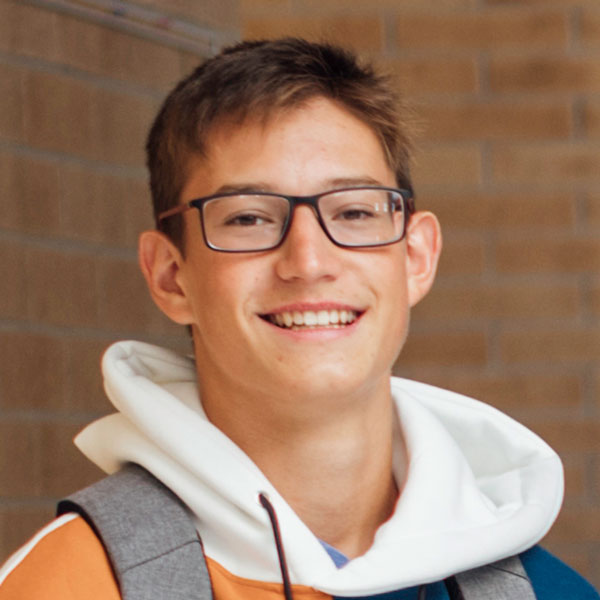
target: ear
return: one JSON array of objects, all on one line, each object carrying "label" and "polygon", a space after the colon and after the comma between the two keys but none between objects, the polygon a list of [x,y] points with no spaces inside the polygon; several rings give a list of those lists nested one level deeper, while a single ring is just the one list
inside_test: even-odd
[{"label": "ear", "polygon": [[192,320],[192,314],[188,299],[178,282],[183,258],[176,246],[162,233],[155,230],[142,232],[139,239],[138,250],[139,264],[154,302],[165,315],[178,324],[189,324]]},{"label": "ear", "polygon": [[412,215],[407,226],[406,241],[406,267],[409,297],[409,303],[411,307],[417,304],[429,291],[434,281],[442,245],[442,237],[438,220],[432,213],[421,211]]}]

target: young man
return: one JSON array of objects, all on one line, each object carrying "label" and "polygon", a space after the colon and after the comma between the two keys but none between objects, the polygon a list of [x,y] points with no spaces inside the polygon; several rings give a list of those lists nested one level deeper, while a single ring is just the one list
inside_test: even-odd
[{"label": "young man", "polygon": [[[153,544],[124,521],[151,521],[149,537],[169,538],[172,520],[158,508],[147,510],[144,496],[123,521],[126,533],[114,546],[104,520],[121,520],[120,500],[146,481],[145,471],[72,501],[79,512],[63,514],[14,556],[0,573],[0,599],[193,598],[306,598],[356,597],[409,598],[598,598],[593,589],[571,570],[535,545],[553,524],[562,500],[562,471],[558,456],[531,432],[488,406],[446,391],[389,376],[407,334],[410,309],[431,289],[441,246],[440,228],[433,214],[415,211],[409,174],[409,139],[390,83],[339,49],[291,39],[241,44],[206,62],[172,91],[149,134],[148,153],[157,229],[140,235],[140,264],[154,301],[169,318],[192,329],[194,359],[145,344],[124,341],[109,348],[103,360],[106,391],[119,412],[90,425],[76,440],[83,452],[109,474],[131,462],[141,466],[177,495],[201,540],[210,580],[207,595],[185,581],[193,570],[176,552],[190,544],[175,544],[147,559],[129,559]],[[482,568],[517,554],[520,560]],[[130,573],[150,564],[142,573],[132,585]],[[498,583],[497,574],[510,573],[508,583]]]}]

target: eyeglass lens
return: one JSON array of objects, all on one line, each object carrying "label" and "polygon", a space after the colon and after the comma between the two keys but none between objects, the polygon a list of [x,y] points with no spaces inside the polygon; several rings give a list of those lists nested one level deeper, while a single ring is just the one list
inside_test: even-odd
[{"label": "eyeglass lens", "polygon": [[[242,251],[272,248],[280,242],[290,213],[290,203],[285,197],[257,194],[242,194],[214,198],[203,204],[203,225],[206,238],[210,245],[218,249]],[[318,207],[324,226],[332,239],[343,246],[363,246],[385,244],[401,238],[404,228],[404,217],[402,199],[399,193],[388,190],[372,189],[354,189],[329,193],[318,198]]]}]

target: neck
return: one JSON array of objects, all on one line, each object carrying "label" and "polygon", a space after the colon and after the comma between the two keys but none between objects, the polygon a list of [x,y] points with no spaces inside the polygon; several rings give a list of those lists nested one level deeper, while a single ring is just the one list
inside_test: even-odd
[{"label": "neck", "polygon": [[377,528],[391,516],[399,492],[392,472],[394,411],[387,379],[380,389],[373,389],[368,396],[349,400],[346,396],[338,401],[330,395],[325,398],[282,403],[281,398],[251,397],[247,391],[238,397],[218,398],[209,390],[201,389],[203,404],[209,419],[242,449],[256,464],[315,536],[333,546],[351,558],[364,554],[371,545]]}]

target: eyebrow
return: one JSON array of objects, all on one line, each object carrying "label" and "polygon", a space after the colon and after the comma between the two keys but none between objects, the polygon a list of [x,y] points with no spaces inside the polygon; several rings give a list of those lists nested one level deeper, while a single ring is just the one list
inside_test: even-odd
[{"label": "eyebrow", "polygon": [[[258,192],[283,193],[279,190],[277,190],[270,184],[263,182],[255,182],[253,183],[225,184],[219,187],[212,195],[227,194],[232,193],[249,194]],[[355,177],[346,177],[329,179],[323,182],[323,191],[327,191],[338,188],[361,186],[382,186],[387,187],[381,182],[369,176],[359,176]]]}]

